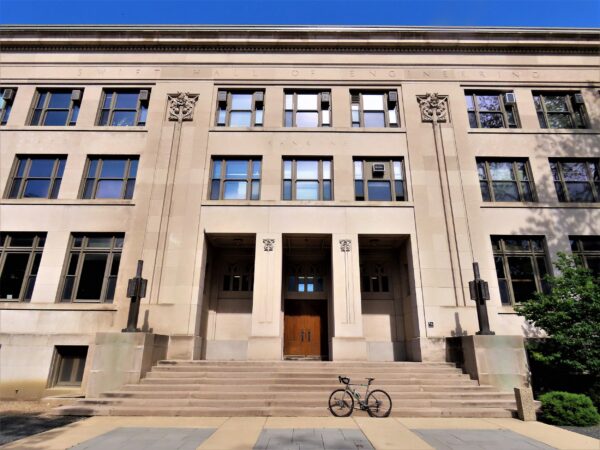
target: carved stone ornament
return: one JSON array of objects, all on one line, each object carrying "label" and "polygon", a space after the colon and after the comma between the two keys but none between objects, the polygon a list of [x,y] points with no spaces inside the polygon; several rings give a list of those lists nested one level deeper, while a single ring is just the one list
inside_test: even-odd
[{"label": "carved stone ornament", "polygon": [[339,241],[340,245],[340,250],[343,252],[350,252],[351,250],[351,240],[346,240],[344,239]]},{"label": "carved stone ornament", "polygon": [[435,123],[448,121],[448,95],[439,95],[436,93],[432,94],[420,95],[417,98],[421,112],[421,117],[423,122],[431,122]]},{"label": "carved stone ornament", "polygon": [[273,251],[274,249],[275,240],[273,239],[263,239],[264,251],[269,252]]},{"label": "carved stone ornament", "polygon": [[194,109],[199,96],[198,94],[182,93],[180,92],[173,95],[168,93],[168,120],[181,122],[184,121],[192,121]]}]

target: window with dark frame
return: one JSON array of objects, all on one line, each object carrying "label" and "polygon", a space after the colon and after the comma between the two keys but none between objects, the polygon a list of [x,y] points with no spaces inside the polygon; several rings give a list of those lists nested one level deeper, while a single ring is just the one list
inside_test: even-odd
[{"label": "window with dark frame", "polygon": [[102,126],[144,126],[146,124],[150,94],[150,90],[146,89],[110,89],[106,88],[103,93],[97,125]]},{"label": "window with dark frame", "polygon": [[543,278],[549,273],[545,245],[545,239],[541,237],[507,236],[491,236],[494,260],[499,286],[502,305],[509,305],[533,299],[535,293],[540,291],[549,292],[549,287]]},{"label": "window with dark frame", "polygon": [[53,126],[74,126],[76,123],[83,94],[83,89],[38,89],[34,98],[34,105],[29,123],[30,125]]},{"label": "window with dark frame", "polygon": [[85,172],[86,175],[83,184],[81,194],[81,198],[86,199],[132,199],[134,193],[139,159],[137,156],[90,156],[87,161]]},{"label": "window with dark frame", "polygon": [[354,158],[354,165],[355,200],[359,201],[407,201],[405,179],[404,163],[403,159],[360,159]]},{"label": "window with dark frame", "polygon": [[386,127],[399,127],[400,123],[398,107],[398,94],[396,90],[391,90],[386,92],[370,91],[351,91],[351,115],[352,127],[362,127],[366,128],[377,127],[381,128]]},{"label": "window with dark frame", "polygon": [[330,91],[320,91],[286,90],[285,95],[285,110],[284,127],[331,127],[331,95]]},{"label": "window with dark frame", "polygon": [[264,90],[258,90],[254,91],[250,90],[219,90],[217,96],[218,96],[217,115],[216,122],[217,126],[238,127],[259,127],[263,126],[264,114]]},{"label": "window with dark frame", "polygon": [[533,92],[533,98],[539,122],[541,128],[562,129],[588,128],[587,116],[583,96],[578,92],[544,92]]},{"label": "window with dark frame", "polygon": [[467,106],[469,122],[471,128],[516,128],[520,127],[517,112],[515,94],[511,92],[483,91],[465,91],[465,97]]},{"label": "window with dark frame", "polygon": [[46,233],[14,233],[2,232],[0,236],[0,301],[30,301],[32,295],[46,239]]},{"label": "window with dark frame", "polygon": [[600,159],[551,159],[549,162],[557,195],[560,202],[600,202]]},{"label": "window with dark frame", "polygon": [[286,294],[292,296],[299,296],[308,298],[312,297],[317,298],[321,297],[326,290],[326,280],[324,267],[320,264],[307,262],[303,263],[289,264],[286,271]]},{"label": "window with dark frame", "polygon": [[6,125],[9,118],[16,93],[17,89],[15,88],[0,88],[0,125]]},{"label": "window with dark frame", "polygon": [[88,350],[88,346],[55,346],[52,364],[52,369],[48,385],[48,387],[71,387],[80,386],[82,382]]},{"label": "window with dark frame", "polygon": [[524,159],[491,159],[477,158],[477,166],[480,185],[483,201],[490,202],[531,202],[535,201],[535,192],[528,160]]},{"label": "window with dark frame", "polygon": [[260,200],[261,158],[212,158],[210,200]]},{"label": "window with dark frame", "polygon": [[282,200],[305,200],[326,201],[333,200],[333,186],[332,179],[333,173],[332,164],[332,160],[327,158],[290,158],[284,157],[283,162]]},{"label": "window with dark frame", "polygon": [[236,261],[238,262],[224,264],[224,268],[222,288],[222,292],[253,292],[254,274],[254,265],[252,262],[242,261]]},{"label": "window with dark frame", "polygon": [[36,155],[17,155],[15,161],[11,174],[6,197],[12,199],[28,198],[49,199],[57,199],[66,162],[66,156]]},{"label": "window with dark frame", "polygon": [[600,281],[600,236],[569,236],[571,246],[571,250],[575,258],[585,267],[589,269],[596,278],[599,283]]},{"label": "window with dark frame", "polygon": [[104,302],[108,303],[113,302],[124,239],[124,233],[118,233],[114,234],[100,233],[87,234],[83,233],[73,233],[71,237],[70,248],[66,263],[60,298],[60,302]]},{"label": "window with dark frame", "polygon": [[391,289],[390,284],[390,278],[385,264],[372,261],[370,261],[360,265],[361,280],[361,293],[390,293]]}]

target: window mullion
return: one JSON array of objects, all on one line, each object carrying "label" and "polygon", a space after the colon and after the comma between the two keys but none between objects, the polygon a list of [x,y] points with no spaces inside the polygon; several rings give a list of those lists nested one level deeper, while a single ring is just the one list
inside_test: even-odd
[{"label": "window mullion", "polygon": [[[80,249],[77,250],[78,257],[77,266],[75,272],[73,276],[73,286],[70,298],[70,302],[75,302],[77,298],[77,294],[81,276],[83,265],[85,253],[84,251],[86,242],[87,242],[87,238],[83,238]],[[67,266],[67,278],[68,276],[68,264]],[[74,253],[72,252],[69,254],[71,255]],[[70,258],[69,261],[70,264]]]},{"label": "window mullion", "polygon": [[22,253],[29,253],[29,257],[24,273],[18,298],[17,301],[23,301],[25,296],[26,291],[29,283],[29,279],[31,275],[31,272],[35,258],[35,240],[33,245],[27,252],[23,251]]},{"label": "window mullion", "polygon": [[477,98],[477,94],[472,94],[474,110],[476,119],[477,126],[478,128],[482,128],[480,117],[480,113]]},{"label": "window mullion", "polygon": [[112,266],[113,260],[113,256],[114,254],[112,250],[112,246],[114,242],[114,237],[111,243],[111,247],[108,251],[107,260],[105,267],[104,275],[101,288],[100,299],[99,298],[100,303],[104,303],[106,300],[106,295],[108,287],[110,274]]},{"label": "window mullion", "polygon": [[490,193],[490,198],[492,202],[495,202],[495,190],[491,171],[489,165],[490,161],[489,160],[485,160],[484,162],[485,166],[486,182],[488,186],[488,189]]}]

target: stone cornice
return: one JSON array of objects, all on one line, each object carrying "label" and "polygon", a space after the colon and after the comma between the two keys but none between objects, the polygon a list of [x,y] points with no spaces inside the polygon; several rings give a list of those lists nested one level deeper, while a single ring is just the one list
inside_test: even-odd
[{"label": "stone cornice", "polygon": [[0,26],[0,47],[3,52],[14,51],[26,52],[43,51],[88,52],[100,51],[191,52],[370,52],[396,52],[535,53],[579,53],[600,55],[600,29],[526,28],[394,27],[235,26],[102,26],[79,26]]}]

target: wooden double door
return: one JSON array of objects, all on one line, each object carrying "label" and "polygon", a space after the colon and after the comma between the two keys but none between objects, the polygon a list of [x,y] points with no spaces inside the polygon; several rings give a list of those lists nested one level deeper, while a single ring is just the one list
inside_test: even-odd
[{"label": "wooden double door", "polygon": [[327,359],[328,353],[327,324],[327,300],[296,300],[286,299],[284,307],[284,357],[291,359]]}]

